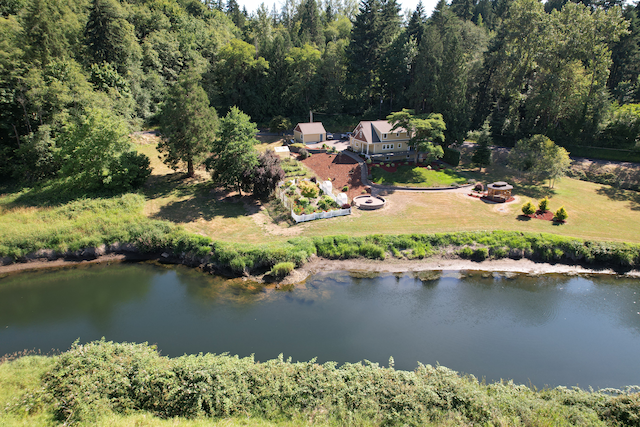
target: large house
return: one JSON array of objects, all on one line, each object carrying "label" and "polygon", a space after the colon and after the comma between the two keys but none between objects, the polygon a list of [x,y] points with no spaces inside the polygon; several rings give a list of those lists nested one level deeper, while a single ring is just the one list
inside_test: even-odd
[{"label": "large house", "polygon": [[391,130],[393,126],[387,121],[381,120],[376,121],[361,121],[353,132],[350,138],[350,146],[353,152],[364,154],[374,160],[382,161],[393,160],[402,160],[411,159],[415,154],[408,143],[410,136],[406,130],[402,128]]},{"label": "large house", "polygon": [[310,144],[315,143],[322,142],[326,141],[326,131],[323,126],[322,122],[312,122],[310,123],[298,123],[294,130],[294,135],[295,141],[299,143]]}]

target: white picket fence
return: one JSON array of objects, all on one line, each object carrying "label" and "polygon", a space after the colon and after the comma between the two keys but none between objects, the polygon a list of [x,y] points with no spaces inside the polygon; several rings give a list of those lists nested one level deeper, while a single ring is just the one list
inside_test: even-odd
[{"label": "white picket fence", "polygon": [[303,222],[319,219],[333,218],[333,217],[349,215],[351,214],[351,208],[343,209],[333,210],[325,212],[319,212],[311,214],[296,215],[292,209],[291,214],[292,218],[298,223]]},{"label": "white picket fence", "polygon": [[[277,187],[276,194],[286,208],[290,209],[292,218],[298,223],[320,219],[325,219],[340,216],[351,215],[351,208],[345,209],[338,209],[325,212],[319,212],[311,214],[306,214],[298,215],[293,212],[293,201],[287,197],[286,191],[287,187],[283,187],[284,182],[280,182]],[[325,193],[331,197],[336,202],[336,196],[331,193]],[[325,192],[325,190],[321,184],[320,188]],[[331,188],[330,180],[328,188]]]}]

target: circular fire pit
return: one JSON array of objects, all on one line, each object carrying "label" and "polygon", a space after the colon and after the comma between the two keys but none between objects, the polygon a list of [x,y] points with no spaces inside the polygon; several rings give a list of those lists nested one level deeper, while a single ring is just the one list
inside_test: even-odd
[{"label": "circular fire pit", "polygon": [[381,209],[386,204],[386,200],[382,197],[378,196],[365,195],[361,195],[354,198],[353,200],[356,207],[363,210],[372,210]]}]

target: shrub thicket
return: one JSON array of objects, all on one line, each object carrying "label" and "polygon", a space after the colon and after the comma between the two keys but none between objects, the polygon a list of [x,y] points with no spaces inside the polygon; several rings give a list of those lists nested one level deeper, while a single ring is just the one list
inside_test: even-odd
[{"label": "shrub thicket", "polygon": [[346,363],[339,367],[335,363],[293,362],[282,357],[262,363],[255,362],[253,358],[211,354],[187,355],[172,359],[160,356],[155,349],[145,344],[118,344],[102,340],[82,345],[75,343],[70,350],[56,357],[53,365],[43,377],[43,389],[35,394],[27,394],[13,409],[27,408],[43,396],[52,401],[56,419],[67,423],[90,422],[103,414],[111,412],[130,414],[136,411],[146,411],[160,417],[227,417],[239,415],[277,420],[306,418],[346,425],[362,420],[368,425],[429,425],[454,420],[456,425],[572,425],[584,426],[638,425],[640,395],[631,391],[607,390],[607,394],[560,387],[538,391],[510,382],[483,384],[472,376],[463,377],[442,366],[419,365],[413,372],[394,370],[392,358],[387,369],[374,363]]}]

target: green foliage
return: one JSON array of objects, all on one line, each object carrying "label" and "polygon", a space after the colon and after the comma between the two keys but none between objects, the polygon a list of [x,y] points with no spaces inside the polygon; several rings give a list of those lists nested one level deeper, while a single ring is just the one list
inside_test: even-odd
[{"label": "green foliage", "polygon": [[150,160],[146,155],[137,153],[132,151],[123,153],[118,159],[111,163],[110,168],[111,173],[110,180],[104,180],[105,187],[117,191],[127,191],[139,188],[144,184],[151,173]]},{"label": "green foliage", "polygon": [[274,133],[282,134],[287,131],[292,127],[291,121],[287,118],[280,115],[276,116],[270,121],[269,126],[270,131]]},{"label": "green foliage", "polygon": [[565,175],[571,163],[568,152],[563,148],[558,146],[552,141],[544,135],[535,135],[529,138],[519,140],[509,154],[509,166],[527,175],[530,179],[534,180],[549,179],[550,183],[550,187],[553,187],[553,182],[557,179]]},{"label": "green foliage", "polygon": [[314,183],[309,181],[300,181],[298,185],[300,189],[302,196],[310,198],[314,198],[318,197],[319,191],[318,185]]},{"label": "green foliage", "polygon": [[[187,355],[171,359],[159,355],[155,348],[146,344],[112,343],[103,340],[82,345],[74,343],[71,349],[44,365],[46,370],[42,380],[43,390],[32,397],[26,396],[14,406],[27,406],[45,392],[52,401],[56,420],[74,423],[89,423],[105,412],[128,414],[138,411],[145,411],[159,417],[230,417],[241,414],[246,417],[290,420],[323,408],[337,424],[350,424],[355,420],[364,420],[375,425],[430,425],[434,420],[455,419],[457,424],[497,425],[504,420],[525,420],[540,424],[591,426],[618,425],[637,425],[638,393],[618,391],[609,394],[562,387],[538,391],[508,382],[485,384],[441,366],[420,365],[412,372],[395,370],[392,366],[385,368],[373,363],[346,363],[339,367],[335,363],[293,362],[280,358],[259,363],[250,358],[214,354]],[[9,362],[18,366],[19,361]]]},{"label": "green foliage", "polygon": [[563,222],[568,218],[568,214],[565,208],[563,206],[556,210],[556,211],[554,215],[554,220],[556,221]]},{"label": "green foliage", "polygon": [[391,132],[401,128],[411,136],[408,144],[412,146],[415,151],[415,162],[417,163],[419,152],[427,153],[430,161],[443,157],[444,153],[442,147],[433,143],[443,144],[446,127],[442,114],[432,113],[425,117],[421,116],[414,116],[414,110],[403,109],[402,111],[393,113],[387,116],[387,121],[392,125]]},{"label": "green foliage", "polygon": [[536,212],[535,206],[531,201],[527,201],[529,202],[524,203],[521,208],[523,214],[526,215],[531,215]]},{"label": "green foliage", "polygon": [[89,188],[107,188],[121,190],[126,190],[142,185],[150,173],[149,166],[149,160],[146,156],[129,152],[132,148],[127,136],[127,126],[121,119],[110,114],[104,110],[88,110],[88,115],[77,122],[70,123],[62,134],[57,140],[59,161],[62,176],[71,177],[76,180],[78,186]]},{"label": "green foliage", "polygon": [[308,204],[310,203],[308,198],[303,196],[298,199],[298,203],[304,208],[310,205]]},{"label": "green foliage", "polygon": [[270,272],[271,275],[277,277],[284,277],[288,275],[294,270],[295,266],[296,265],[292,262],[282,262],[274,265]]},{"label": "green foliage", "polygon": [[140,47],[137,42],[134,31],[134,26],[126,20],[126,13],[118,1],[114,0],[93,0],[85,31],[88,47],[93,57],[94,62],[99,64],[104,62],[113,64],[122,74],[127,72],[136,56],[140,55]]},{"label": "green foliage", "polygon": [[31,132],[22,144],[15,152],[15,159],[17,162],[13,166],[13,173],[16,179],[26,182],[35,182],[55,177],[60,169],[59,159],[56,155],[58,150],[53,139],[51,137],[51,129],[49,125],[42,125],[35,134]]},{"label": "green foliage", "polygon": [[311,156],[311,155],[306,148],[300,148],[299,153],[300,158],[304,160],[305,159]]},{"label": "green foliage", "polygon": [[443,155],[442,160],[450,165],[455,167],[459,165],[460,161],[461,155],[460,151],[451,148],[445,147],[443,150],[444,154]]},{"label": "green foliage", "polygon": [[478,131],[474,131],[474,137],[477,143],[477,146],[474,151],[472,158],[473,163],[480,166],[489,166],[491,163],[492,152],[489,146],[492,142],[490,126],[489,122],[485,121],[482,128]]},{"label": "green foliage", "polygon": [[328,195],[324,195],[319,201],[318,199],[318,207],[324,211],[328,211],[334,209],[339,208],[339,207],[335,201],[330,197]]},{"label": "green foliage", "polygon": [[549,208],[549,200],[546,196],[545,198],[541,199],[538,205],[538,209],[543,212],[546,212]]},{"label": "green foliage", "polygon": [[257,153],[254,146],[257,142],[255,138],[257,131],[256,124],[250,121],[250,117],[235,107],[232,107],[228,114],[220,122],[220,126],[217,133],[217,138],[214,144],[212,156],[206,162],[207,170],[211,172],[213,181],[226,187],[239,191],[243,190],[251,191],[253,182],[247,177],[259,163]]},{"label": "green foliage", "polygon": [[605,147],[618,147],[623,148],[630,147],[634,147],[640,136],[640,104],[626,104],[619,106],[614,106],[607,119],[603,124],[597,139],[597,145]]},{"label": "green foliage", "polygon": [[202,163],[206,155],[213,149],[218,127],[218,120],[216,110],[209,106],[209,100],[204,90],[199,83],[201,77],[196,70],[190,69],[181,74],[179,80],[169,91],[160,115],[160,129],[163,137],[157,149],[164,154],[163,162],[176,171],[182,164],[187,164],[187,172],[190,177],[195,176],[195,168]]}]

